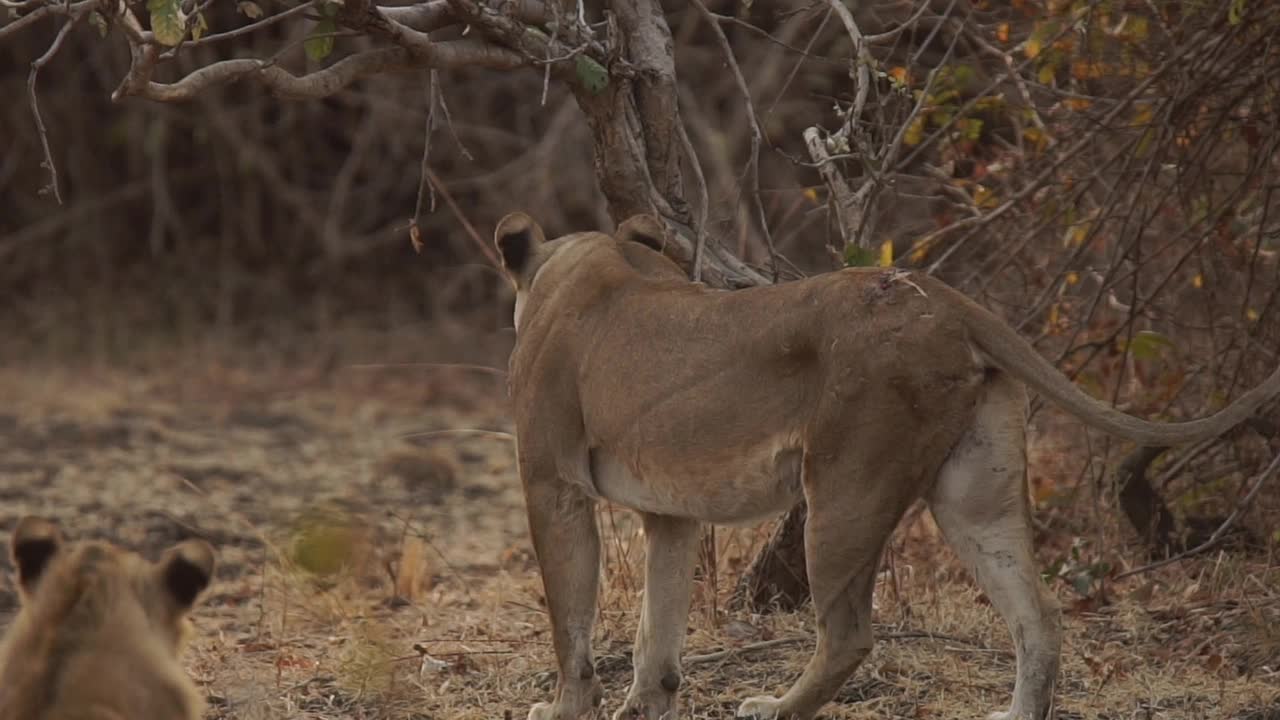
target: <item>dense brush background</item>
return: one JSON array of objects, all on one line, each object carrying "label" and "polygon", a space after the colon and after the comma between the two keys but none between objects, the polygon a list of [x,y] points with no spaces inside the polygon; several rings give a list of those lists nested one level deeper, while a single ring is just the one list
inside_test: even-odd
[{"label": "dense brush background", "polygon": [[[315,591],[274,577],[273,521],[302,510],[301,498],[360,489],[363,510],[398,528],[380,541],[399,563],[433,567],[430,596],[390,578],[387,591],[422,610],[388,639],[390,656],[416,656],[410,641],[430,626],[454,640],[483,625],[500,649],[454,649],[455,684],[420,680],[392,705],[364,683],[344,687],[342,712],[486,717],[542,698],[547,650],[513,468],[503,440],[505,382],[478,367],[506,367],[512,295],[484,248],[503,214],[531,211],[550,234],[614,227],[593,168],[591,132],[572,94],[534,69],[438,72],[444,106],[431,138],[421,253],[407,232],[421,189],[430,86],[425,72],[373,76],[321,101],[280,101],[249,80],[174,105],[110,97],[129,67],[128,49],[117,32],[104,39],[86,23],[41,72],[36,92],[57,171],[62,204],[50,192],[27,86],[29,64],[48,48],[63,20],[42,22],[0,39],[0,485],[16,486],[37,478],[45,489],[21,502],[48,511],[92,516],[130,478],[151,488],[165,467],[209,494],[192,497],[190,486],[154,503],[195,503],[182,528],[227,522],[200,513],[246,513],[227,537],[254,551],[238,561],[261,604],[251,652],[244,637],[201,646],[200,667],[227,717],[251,717],[267,696],[284,717],[312,687],[281,682],[278,672],[321,673],[323,634],[350,634],[361,585],[308,619],[311,640],[286,633],[286,614]],[[1280,310],[1280,5],[1255,1],[934,0],[856,3],[853,11],[878,63],[866,137],[903,144],[893,169],[840,160],[851,179],[883,172],[869,229],[870,258],[844,248],[801,134],[810,126],[836,127],[851,98],[850,39],[825,2],[710,2],[745,78],[762,131],[760,194],[785,277],[890,258],[897,266],[933,271],[1002,316],[1088,392],[1148,418],[1183,419],[1208,414],[1276,367]],[[1150,553],[1123,514],[1112,477],[1131,450],[1036,406],[1032,484],[1046,576],[1077,615],[1070,630],[1092,638],[1067,669],[1068,717],[1126,717],[1143,694],[1149,717],[1204,717],[1234,696],[1241,717],[1274,717],[1279,484],[1258,494],[1226,544],[1194,560],[1124,581],[1113,576],[1160,556]],[[771,271],[767,241],[750,218],[742,184],[752,137],[743,99],[722,50],[697,8],[664,2],[675,43],[681,114],[707,180],[711,239]],[[1204,541],[1249,489],[1275,450],[1274,414],[1203,447],[1183,448],[1158,459],[1148,480],[1176,518],[1178,531]],[[1008,661],[991,659],[990,684],[956,680],[955,705],[938,694],[938,678],[913,676],[905,665],[930,662],[929,655],[883,663],[833,712],[971,716],[1005,700],[1013,675]],[[725,605],[736,578],[766,533],[725,530],[709,541],[695,636],[705,649],[805,631],[806,615],[736,616]],[[1009,641],[963,575],[895,574],[880,594],[880,621]],[[613,512],[604,631],[618,664],[602,670],[621,696],[643,542]],[[271,55],[297,73],[319,66],[302,51],[312,21],[285,22],[230,42],[185,50],[165,81],[225,57]],[[448,547],[424,552],[402,520],[386,521],[386,506],[426,502],[415,521],[437,533],[460,531],[485,559],[453,568]],[[714,714],[731,705],[743,669],[717,665],[691,691]],[[226,690],[261,680],[226,656],[272,651],[277,688],[262,695]],[[907,564],[916,545],[938,542],[923,515],[913,513],[890,555]],[[494,436],[418,445],[387,440],[413,431],[476,429]],[[754,680],[785,685],[808,646],[757,667]],[[265,441],[318,445],[295,463],[242,453]],[[248,23],[242,4],[213,2],[205,15],[213,33]],[[361,485],[398,477],[448,490],[425,500]],[[174,451],[186,459],[136,454],[173,432],[213,433]],[[277,488],[266,506],[218,485],[254,482]],[[1160,662],[1218,698],[1158,683]],[[332,60],[374,44],[366,37],[338,38]],[[1132,614],[1155,602],[1163,615],[1139,621]],[[916,92],[929,92],[926,111],[912,115]],[[0,7],[0,33],[20,13]],[[1189,633],[1176,658],[1160,650]],[[507,666],[500,653],[542,659]],[[293,3],[258,0],[271,15]]]}]

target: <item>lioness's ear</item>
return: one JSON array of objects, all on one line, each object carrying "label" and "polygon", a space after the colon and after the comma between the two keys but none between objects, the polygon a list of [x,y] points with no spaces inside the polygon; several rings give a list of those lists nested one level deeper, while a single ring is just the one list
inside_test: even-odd
[{"label": "lioness's ear", "polygon": [[643,213],[634,215],[619,225],[616,234],[616,239],[620,241],[631,241],[643,244],[658,252],[663,254],[667,241],[666,229],[662,222],[652,215]]},{"label": "lioness's ear", "polygon": [[540,226],[527,213],[516,211],[505,216],[498,222],[495,232],[495,244],[499,251],[504,268],[518,288],[524,286],[524,277],[530,261],[533,257],[538,246],[545,242],[545,236]]},{"label": "lioness's ear", "polygon": [[159,562],[161,580],[165,589],[169,592],[179,610],[189,609],[199,595],[209,584],[212,577],[215,564],[215,555],[212,547],[207,541],[192,539],[183,542],[167,550]]},{"label": "lioness's ear", "polygon": [[25,516],[20,520],[11,537],[11,557],[18,574],[19,587],[26,593],[30,593],[40,577],[63,546],[64,540],[62,533],[56,524],[48,520],[32,516]]}]

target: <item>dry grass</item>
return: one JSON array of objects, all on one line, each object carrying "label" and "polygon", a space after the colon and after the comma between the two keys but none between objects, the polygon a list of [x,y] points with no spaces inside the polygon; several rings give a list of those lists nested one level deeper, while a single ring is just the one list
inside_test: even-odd
[{"label": "dry grass", "polygon": [[[170,364],[182,372],[36,367],[0,370],[0,470],[4,525],[30,510],[58,516],[79,535],[105,535],[150,553],[183,533],[199,532],[219,545],[218,580],[194,619],[199,630],[187,666],[210,695],[210,718],[522,718],[531,703],[546,698],[554,681],[547,623],[510,445],[498,434],[403,438],[414,431],[465,428],[510,432],[501,380],[456,370],[348,371],[346,358],[333,371],[280,367],[257,370],[206,360]],[[1107,602],[1081,602],[1063,581],[1053,585],[1067,609],[1060,718],[1280,718],[1280,594],[1271,538],[1268,550],[1213,554],[1105,587]],[[1009,634],[940,540],[927,513],[917,513],[897,532],[876,592],[877,647],[825,715],[831,718],[973,718],[1006,705],[1013,685]],[[682,696],[685,717],[726,718],[747,693],[783,691],[809,656],[812,634],[811,614],[750,615],[725,609],[736,575],[764,537],[764,529],[717,529],[704,552],[688,639],[689,664]],[[642,576],[643,539],[630,513],[605,506],[599,514],[607,552],[596,647],[609,712],[626,692]],[[1106,514],[1088,519],[1082,513],[1076,523],[1094,522],[1086,554],[1139,564]],[[1034,478],[1067,482],[1055,434],[1036,441]],[[1057,515],[1038,552],[1043,564],[1070,553],[1071,541]]]}]

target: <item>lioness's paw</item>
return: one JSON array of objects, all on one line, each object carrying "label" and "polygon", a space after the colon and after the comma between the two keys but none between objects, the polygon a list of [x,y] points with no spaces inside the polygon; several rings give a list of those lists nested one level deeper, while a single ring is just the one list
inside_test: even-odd
[{"label": "lioness's paw", "polygon": [[739,707],[736,714],[740,718],[751,718],[755,720],[775,720],[778,716],[781,703],[779,699],[768,696],[758,696],[746,699]]}]

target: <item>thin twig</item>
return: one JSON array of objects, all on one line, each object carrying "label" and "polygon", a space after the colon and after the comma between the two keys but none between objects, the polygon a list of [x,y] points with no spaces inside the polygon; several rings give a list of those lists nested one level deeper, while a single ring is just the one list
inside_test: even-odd
[{"label": "thin twig", "polygon": [[693,282],[701,282],[702,267],[706,241],[706,228],[709,212],[709,195],[706,180],[700,163],[683,121],[676,123],[683,149],[693,170],[699,194],[699,217],[695,231],[697,236],[693,264]]},{"label": "thin twig", "polygon": [[[791,636],[750,643],[742,646],[704,654],[686,656],[682,661],[682,665],[686,667],[720,661],[738,655],[784,646],[813,641],[812,636]],[[924,639],[957,643],[984,650],[990,649],[978,642],[965,638],[944,634],[925,631],[901,631],[897,632],[875,632],[875,637],[881,640]]]},{"label": "thin twig", "polygon": [[449,429],[408,433],[397,436],[402,439],[425,439],[463,435],[475,436],[514,442],[516,438],[513,434],[500,431],[478,429],[458,428],[456,429]]},{"label": "thin twig", "polygon": [[[809,641],[813,638],[806,636],[796,636],[794,637],[778,638],[749,644],[738,647],[704,654],[687,656],[682,661],[682,665],[686,667],[719,661],[735,655],[744,654],[777,647],[802,643]],[[699,0],[693,0],[696,4]]]},{"label": "thin twig", "polygon": [[83,5],[76,8],[58,33],[46,52],[32,63],[28,79],[29,102],[36,124],[44,155],[44,164],[50,174],[50,183],[41,192],[51,190],[57,203],[62,206],[62,199],[59,190],[57,172],[48,139],[48,133],[40,112],[36,90],[37,78],[40,70],[49,63],[61,48],[70,31],[86,14],[91,6]]},{"label": "thin twig", "polygon": [[347,365],[344,369],[355,369],[359,370],[378,369],[458,369],[486,373],[505,378],[507,372],[501,369],[482,365],[462,363],[360,363]]},{"label": "thin twig", "polygon": [[433,69],[428,72],[426,89],[428,102],[428,109],[424,137],[424,146],[420,166],[420,174],[413,217],[410,223],[410,238],[415,251],[420,252],[423,246],[419,223],[422,213],[424,193],[429,195],[430,203],[430,211],[434,213],[436,206],[436,198],[433,184],[428,179],[431,140],[435,124],[437,70]]},{"label": "thin twig", "polygon": [[1206,541],[1195,547],[1168,558],[1116,575],[1114,581],[1141,574],[1175,563],[1192,556],[1211,550],[1222,542],[1228,532],[1250,506],[1263,487],[1276,473],[1280,466],[1280,454],[1277,454],[1268,467],[1259,476],[1253,487]]},{"label": "thin twig", "polygon": [[854,104],[846,117],[845,127],[851,135],[856,121],[862,115],[870,89],[870,66],[873,61],[868,50],[862,34],[845,3],[841,0],[828,0],[830,6],[841,20],[853,44],[855,66],[851,72],[851,77],[856,83]]},{"label": "thin twig", "polygon": [[430,168],[426,168],[427,175],[434,186],[438,189],[455,216],[463,226],[468,235],[476,244],[490,262],[496,268],[502,268],[501,262],[496,253],[489,243],[484,242],[474,227],[463,213],[444,184]]},{"label": "thin twig", "polygon": [[692,0],[712,29],[723,52],[745,104],[745,108],[751,131],[751,153],[747,168],[748,179],[759,226],[769,252],[772,274],[771,280],[776,283],[779,276],[778,258],[761,199],[759,180],[759,153],[763,135],[756,114],[748,86],[734,55],[727,37],[715,17],[706,7],[702,0]]},{"label": "thin twig", "polygon": [[[182,48],[191,48],[240,37],[263,29],[295,15],[302,13],[313,7],[313,3],[306,2],[284,11],[264,18],[247,25],[224,32],[205,36],[197,40],[188,40],[182,43]],[[175,55],[179,48],[175,47],[160,56],[167,59]]]}]

